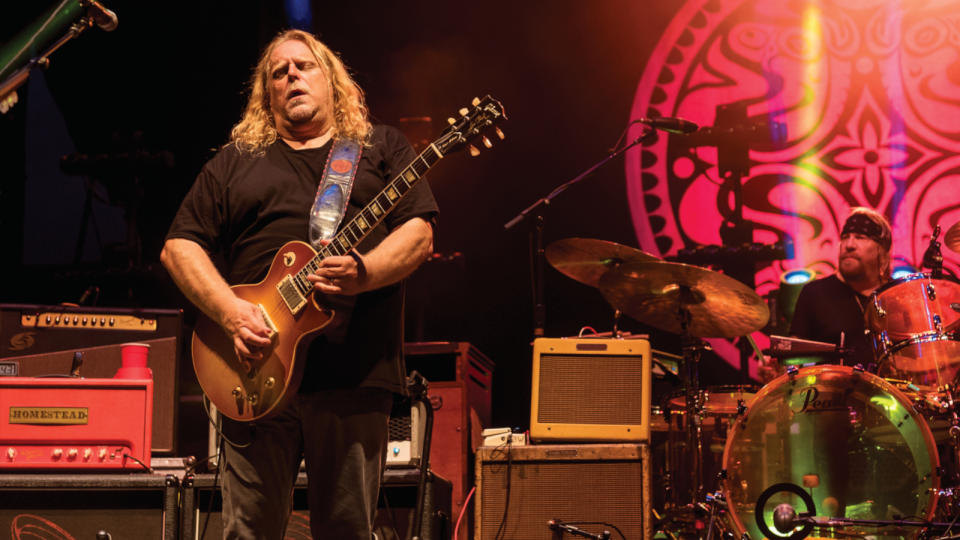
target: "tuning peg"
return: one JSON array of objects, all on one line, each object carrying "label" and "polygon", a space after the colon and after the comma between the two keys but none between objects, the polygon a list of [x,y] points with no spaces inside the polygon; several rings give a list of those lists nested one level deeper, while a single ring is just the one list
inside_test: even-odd
[{"label": "tuning peg", "polygon": [[452,117],[448,117],[447,120],[448,124],[451,125],[455,124],[456,122],[456,120]]},{"label": "tuning peg", "polygon": [[471,103],[474,106],[478,106],[480,103],[480,99],[476,97],[474,97]]},{"label": "tuning peg", "polygon": [[488,137],[484,136],[483,138],[482,136],[482,141],[483,145],[487,148],[492,148],[492,143]]},{"label": "tuning peg", "polygon": [[505,139],[505,135],[503,131],[498,127],[496,127],[495,130],[495,132],[500,139],[503,140]]},{"label": "tuning peg", "polygon": [[468,145],[469,152],[472,157],[476,157],[480,155],[480,150],[475,146],[471,144],[472,145]]},{"label": "tuning peg", "polygon": [[459,112],[461,115],[462,116],[467,116],[469,109],[465,107],[459,110]]}]

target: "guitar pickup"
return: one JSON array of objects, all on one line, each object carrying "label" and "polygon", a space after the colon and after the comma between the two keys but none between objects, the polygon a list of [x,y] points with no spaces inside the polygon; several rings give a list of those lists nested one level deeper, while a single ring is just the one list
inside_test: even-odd
[{"label": "guitar pickup", "polygon": [[307,299],[297,288],[290,274],[288,274],[276,285],[277,289],[280,294],[282,299],[292,314],[296,314],[307,304]]}]

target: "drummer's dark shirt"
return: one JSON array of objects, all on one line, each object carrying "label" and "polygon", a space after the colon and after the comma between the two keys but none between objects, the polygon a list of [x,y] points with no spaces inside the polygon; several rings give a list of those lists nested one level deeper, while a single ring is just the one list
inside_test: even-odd
[{"label": "drummer's dark shirt", "polygon": [[[800,292],[790,330],[791,336],[840,345],[841,331],[844,335],[844,347],[854,349],[853,363],[859,363],[868,369],[874,362],[873,347],[869,338],[865,335],[864,310],[868,305],[869,298],[858,293],[834,275],[832,275],[807,284]],[[828,363],[840,363],[839,359],[829,359]],[[844,360],[845,364],[851,362]]]}]

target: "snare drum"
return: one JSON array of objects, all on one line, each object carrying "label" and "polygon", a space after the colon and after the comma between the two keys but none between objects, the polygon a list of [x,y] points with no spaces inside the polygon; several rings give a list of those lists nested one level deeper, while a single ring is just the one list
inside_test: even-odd
[{"label": "snare drum", "polygon": [[[704,415],[708,417],[732,417],[739,413],[753,398],[759,388],[754,385],[723,385],[719,386],[711,386],[703,391],[703,401],[702,406]],[[682,390],[673,394],[668,403],[668,410],[672,413],[683,413],[686,409],[686,397]]]},{"label": "snare drum", "polygon": [[921,387],[943,388],[954,383],[960,371],[960,340],[955,330],[960,324],[960,284],[949,278],[934,279],[927,273],[911,275],[891,282],[874,291],[865,312],[865,323],[872,336],[878,363],[878,374],[883,377],[907,380]]},{"label": "snare drum", "polygon": [[[804,368],[775,378],[756,395],[744,415],[739,416],[730,429],[723,455],[724,492],[729,508],[729,524],[737,538],[747,531],[751,538],[763,538],[755,516],[756,503],[766,489],[778,483],[792,483],[812,494],[818,516],[889,520],[897,516],[917,516],[930,520],[936,505],[939,461],[936,445],[926,420],[912,405],[909,398],[888,382],[872,374],[847,366],[822,365]],[[764,522],[771,527],[774,508],[781,503],[791,504],[799,513],[808,510],[794,493],[781,493],[770,498],[762,510]],[[833,531],[840,535],[887,537],[914,536],[920,528],[899,531],[868,529],[852,526]],[[813,536],[827,536],[821,531],[814,531]]]}]

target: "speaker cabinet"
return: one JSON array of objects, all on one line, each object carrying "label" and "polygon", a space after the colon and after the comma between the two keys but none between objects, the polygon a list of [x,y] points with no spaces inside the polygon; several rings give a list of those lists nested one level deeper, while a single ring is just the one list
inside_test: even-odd
[{"label": "speaker cabinet", "polygon": [[[374,527],[378,540],[402,540],[413,538],[413,528],[418,492],[419,470],[392,470],[388,469],[385,474],[380,496]],[[453,532],[454,516],[450,515],[452,511],[451,502],[452,485],[450,481],[431,473],[427,476],[422,517],[421,533],[418,538],[422,540],[449,540]]]},{"label": "speaker cabinet", "polygon": [[[386,469],[382,483],[374,529],[380,539],[390,540],[410,538],[416,506],[419,471],[412,469]],[[202,532],[206,529],[203,539],[217,539],[222,537],[222,500],[219,485],[214,485],[215,477],[212,473],[186,477],[183,482],[181,528],[183,540],[200,540]],[[452,533],[451,516],[451,482],[431,473],[427,479],[421,531],[421,540],[447,540]],[[285,535],[286,539],[294,540],[311,537],[307,490],[307,475],[300,472],[294,487],[292,512]]]},{"label": "speaker cabinet", "polygon": [[549,520],[571,523],[592,534],[598,534],[611,527],[603,525],[586,525],[582,523],[606,523],[616,526],[626,538],[648,540],[652,539],[650,467],[649,448],[646,444],[610,444],[606,445],[552,445],[481,447],[477,451],[476,472],[475,540],[491,540],[498,537],[532,540],[554,540],[559,537],[548,525]]},{"label": "speaker cabinet", "polygon": [[540,441],[623,442],[649,441],[650,431],[651,376],[651,351],[649,341],[643,339],[539,338],[534,341],[530,434],[532,439]]},{"label": "speaker cabinet", "polygon": [[148,540],[178,540],[178,500],[179,482],[176,476],[144,474],[75,475],[29,474],[2,474],[0,478],[0,531],[9,531],[12,539],[60,538],[93,539],[102,530],[116,539],[132,538]]},{"label": "speaker cabinet", "polygon": [[82,352],[84,357],[80,375],[87,378],[112,378],[121,364],[121,344],[131,342],[141,342],[151,345],[148,364],[153,373],[154,389],[152,453],[169,455],[175,452],[178,402],[178,373],[183,343],[182,311],[176,310],[101,308],[4,304],[0,306],[0,375],[35,377],[69,374],[75,352]]}]

